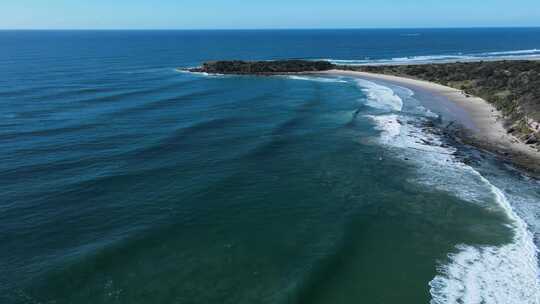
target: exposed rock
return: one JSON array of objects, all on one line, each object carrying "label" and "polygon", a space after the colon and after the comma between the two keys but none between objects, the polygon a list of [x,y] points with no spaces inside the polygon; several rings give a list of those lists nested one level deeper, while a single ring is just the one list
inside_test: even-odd
[{"label": "exposed rock", "polygon": [[525,139],[525,143],[528,144],[537,144],[539,140],[540,136],[538,133],[532,133]]}]

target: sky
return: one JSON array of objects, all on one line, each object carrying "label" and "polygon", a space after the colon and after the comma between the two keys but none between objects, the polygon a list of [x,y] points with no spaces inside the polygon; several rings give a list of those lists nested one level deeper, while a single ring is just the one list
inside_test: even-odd
[{"label": "sky", "polygon": [[270,29],[293,28],[385,28],[408,27],[476,27],[540,26],[540,0],[348,0],[274,0],[268,1],[252,0],[75,0],[1,0],[0,9],[0,29]]}]

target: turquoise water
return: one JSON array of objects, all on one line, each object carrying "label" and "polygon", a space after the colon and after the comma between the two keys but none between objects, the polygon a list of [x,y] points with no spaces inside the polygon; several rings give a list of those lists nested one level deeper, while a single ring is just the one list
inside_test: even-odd
[{"label": "turquoise water", "polygon": [[80,32],[0,32],[0,67],[4,77],[0,77],[0,193],[0,303],[430,303],[538,303],[538,265],[535,242],[539,231],[540,184],[488,154],[454,143],[439,132],[438,125],[453,117],[431,106],[435,100],[427,94],[390,84],[334,76],[290,77],[213,76],[177,72],[176,67],[197,65],[203,60],[219,58],[331,58],[335,60],[389,60],[393,58],[458,54],[483,54],[524,50],[529,57],[540,47],[539,29],[495,30],[417,30],[413,36],[406,31]]}]

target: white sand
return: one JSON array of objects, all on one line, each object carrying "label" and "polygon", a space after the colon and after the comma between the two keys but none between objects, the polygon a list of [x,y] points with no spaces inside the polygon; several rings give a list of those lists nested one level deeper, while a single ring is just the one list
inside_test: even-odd
[{"label": "white sand", "polygon": [[540,161],[540,152],[507,133],[502,124],[502,114],[494,108],[491,104],[480,98],[472,96],[468,97],[460,90],[430,82],[408,78],[395,76],[371,73],[340,70],[331,70],[324,73],[335,75],[350,76],[364,78],[374,80],[381,80],[407,87],[413,89],[417,88],[444,97],[466,111],[476,126],[475,130],[469,129],[475,138],[488,143],[496,148],[507,151],[524,154],[533,159]]}]

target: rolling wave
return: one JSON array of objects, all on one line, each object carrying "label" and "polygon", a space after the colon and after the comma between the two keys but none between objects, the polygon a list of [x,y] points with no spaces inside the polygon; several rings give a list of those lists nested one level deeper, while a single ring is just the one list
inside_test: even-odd
[{"label": "rolling wave", "polygon": [[302,124],[307,118],[306,116],[300,115],[296,115],[295,117],[291,118],[280,124],[272,130],[272,134],[275,135],[281,135],[286,134],[290,132],[294,129],[297,128],[302,125]]},{"label": "rolling wave", "polygon": [[467,169],[479,178],[489,188],[497,203],[513,223],[512,228],[514,232],[514,237],[512,242],[501,247],[491,246],[479,246],[461,245],[457,247],[458,253],[449,255],[450,263],[441,267],[441,274],[435,277],[430,283],[432,299],[431,304],[456,303],[497,303],[520,304],[540,304],[540,285],[539,278],[540,272],[537,265],[537,249],[527,225],[514,211],[510,203],[503,192],[473,168],[469,167]]},{"label": "rolling wave", "polygon": [[253,149],[245,155],[244,154],[243,158],[248,159],[250,158],[259,160],[267,158],[275,157],[276,154],[283,148],[291,144],[296,143],[293,139],[285,136],[273,136],[270,140],[258,145]]},{"label": "rolling wave", "polygon": [[538,54],[540,53],[540,49],[530,49],[528,50],[524,50],[506,51],[492,52],[482,53],[485,55],[513,55],[534,54]]},{"label": "rolling wave", "polygon": [[282,76],[289,79],[296,80],[310,81],[328,83],[347,83],[347,81],[343,79],[339,78],[330,78],[311,76],[304,76],[292,75],[288,75],[286,76]]},{"label": "rolling wave", "polygon": [[207,120],[195,123],[189,126],[180,129],[156,143],[157,144],[147,146],[134,152],[133,158],[138,159],[163,158],[166,153],[170,153],[178,151],[182,151],[182,149],[189,145],[186,138],[204,138],[201,135],[207,132],[218,130],[230,125],[238,124],[241,120],[233,117],[231,118],[220,118]]},{"label": "rolling wave", "polygon": [[200,91],[163,98],[154,100],[130,107],[123,108],[117,111],[109,113],[112,118],[132,115],[133,114],[142,113],[163,108],[171,105],[177,103],[190,101],[205,97],[214,95],[223,92],[220,90],[203,90],[205,91]]},{"label": "rolling wave", "polygon": [[12,132],[8,132],[0,133],[0,140],[15,140],[35,139],[36,137],[55,136],[63,134],[71,133],[75,133],[81,131],[90,129],[99,126],[96,122],[91,124],[81,124],[61,126],[53,128],[41,129],[26,131]]},{"label": "rolling wave", "polygon": [[527,49],[525,50],[514,50],[504,51],[488,52],[464,54],[463,53],[449,54],[426,55],[422,55],[403,57],[399,57],[375,59],[370,58],[360,59],[333,59],[335,58],[316,59],[329,61],[335,64],[352,65],[381,65],[404,64],[433,63],[441,62],[439,63],[462,61],[498,60],[509,59],[507,60],[532,59],[536,59],[540,58],[540,49]]},{"label": "rolling wave", "polygon": [[[46,95],[45,94],[36,96],[37,99],[54,99],[75,97],[79,97],[79,99],[74,99],[85,102],[91,101],[93,96],[99,100],[101,97],[105,98],[110,97],[114,99],[120,88],[112,86],[96,86],[94,87],[76,87],[72,89],[66,89],[60,92],[57,92]],[[151,87],[152,88],[138,89],[127,92],[135,96],[138,94],[145,95],[170,91],[181,88],[196,81],[192,80],[187,80],[189,81],[175,82],[165,84],[161,84]],[[84,96],[86,95],[90,95],[89,100],[80,98],[80,96]],[[112,93],[110,94],[103,94],[105,93]]]},{"label": "rolling wave", "polygon": [[386,110],[397,111],[401,111],[403,107],[403,101],[391,88],[377,84],[373,82],[363,79],[357,79],[356,81],[359,86],[362,90],[367,96],[367,104],[372,107],[381,109]]},{"label": "rolling wave", "polygon": [[381,131],[379,139],[380,143],[390,147],[398,154],[407,156],[417,166],[418,176],[415,182],[455,195],[464,200],[488,208],[492,208],[490,204],[494,201],[511,223],[513,237],[510,242],[501,246],[471,245],[460,244],[456,247],[457,253],[448,254],[449,261],[438,269],[439,274],[429,283],[432,304],[453,303],[524,303],[529,304],[540,303],[540,293],[539,271],[537,263],[537,249],[526,224],[514,211],[505,194],[473,168],[459,161],[454,155],[456,149],[444,145],[441,136],[426,132],[420,127],[414,126],[417,119],[396,113],[376,116],[368,116],[375,124],[376,129]]}]

